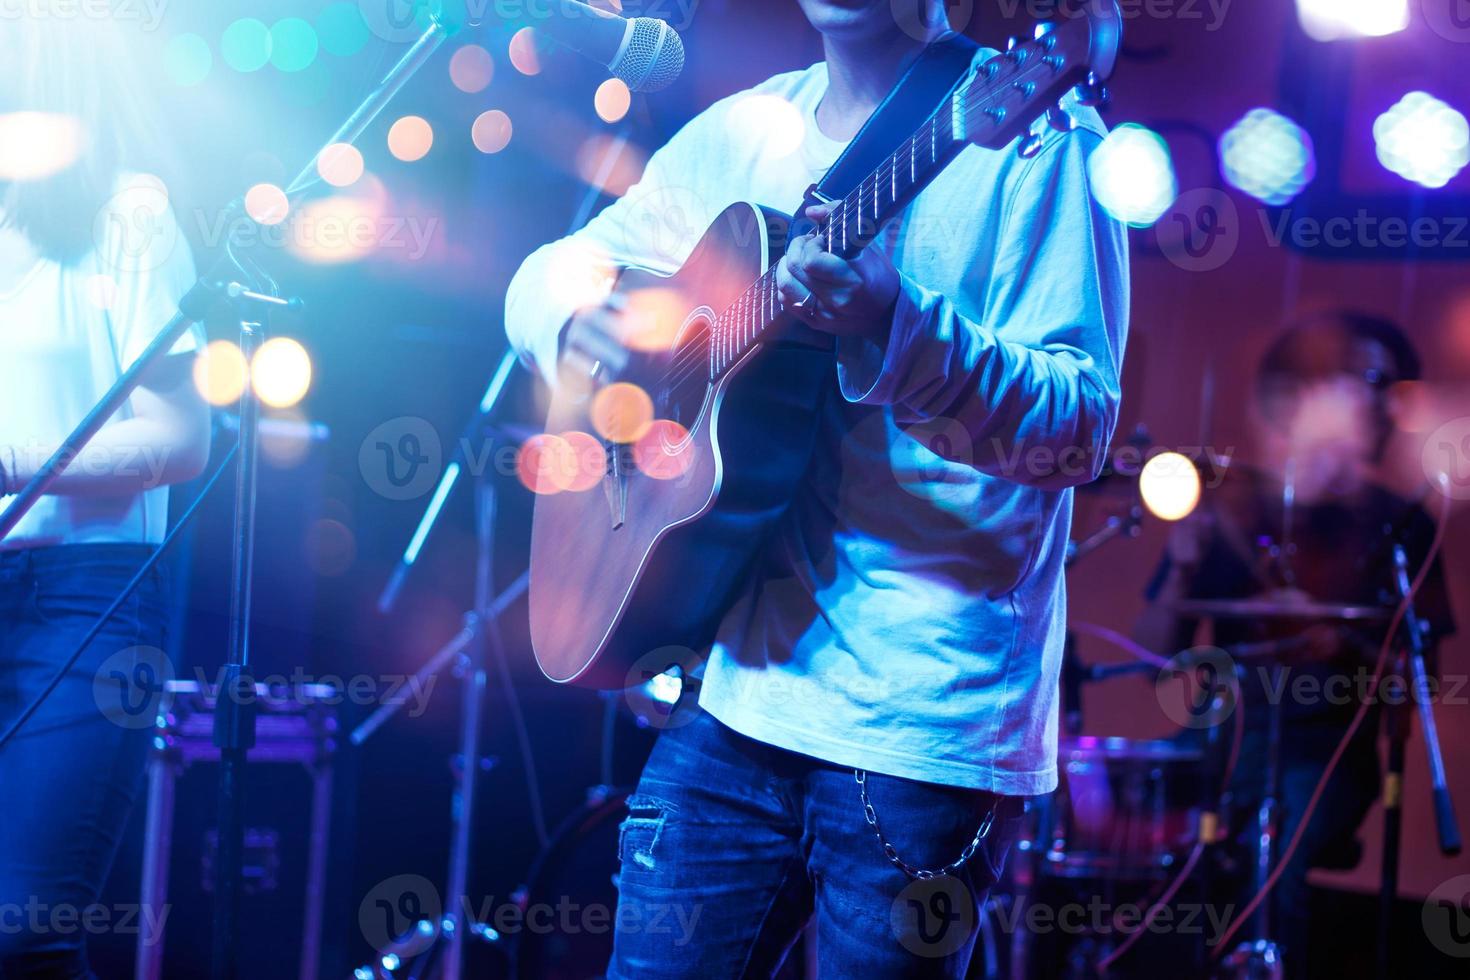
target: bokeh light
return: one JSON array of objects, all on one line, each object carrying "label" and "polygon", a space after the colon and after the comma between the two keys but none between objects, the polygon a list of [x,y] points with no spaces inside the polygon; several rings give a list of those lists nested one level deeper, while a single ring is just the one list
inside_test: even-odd
[{"label": "bokeh light", "polygon": [[597,114],[604,122],[615,123],[625,118],[631,104],[631,92],[626,82],[616,78],[610,78],[599,84],[594,97],[594,106]]},{"label": "bokeh light", "polygon": [[646,434],[654,419],[653,405],[650,397],[643,389],[629,382],[617,382],[599,389],[592,401],[590,418],[597,433],[610,442],[623,443],[634,443]]},{"label": "bokeh light", "polygon": [[353,144],[338,142],[325,147],[319,155],[316,164],[318,173],[326,183],[336,187],[346,187],[352,185],[364,174],[364,161],[361,153]]},{"label": "bokeh light", "polygon": [[1309,135],[1289,118],[1268,108],[1258,108],[1250,111],[1222,135],[1219,148],[1223,175],[1231,185],[1271,206],[1284,206],[1298,195],[1315,176],[1316,168],[1312,142]]},{"label": "bokeh light", "polygon": [[636,442],[633,453],[635,464],[641,472],[654,479],[665,480],[677,479],[687,472],[694,460],[694,443],[687,441],[688,431],[681,425],[673,420],[661,419],[653,421],[645,432]]},{"label": "bokeh light", "polygon": [[271,28],[270,61],[279,70],[287,73],[302,71],[314,62],[318,52],[319,44],[316,31],[309,22],[303,19],[292,17],[277,21]]},{"label": "bokeh light", "polygon": [[378,178],[368,173],[351,191],[308,200],[298,209],[292,234],[287,239],[288,250],[299,259],[317,265],[336,265],[360,260],[376,252],[384,231],[383,221],[389,198],[386,189]]},{"label": "bokeh light", "polygon": [[579,148],[576,157],[576,173],[585,182],[612,196],[623,196],[640,179],[647,162],[643,150],[621,137],[607,133],[598,133],[584,141]]},{"label": "bokeh light", "polygon": [[567,474],[575,469],[575,455],[570,445],[560,436],[548,434],[538,434],[524,441],[517,451],[516,468],[518,478],[525,487],[535,494],[548,495],[559,493],[568,482]]},{"label": "bokeh light", "polygon": [[1177,197],[1177,181],[1167,144],[1158,134],[1138,124],[1125,123],[1112,131],[1088,159],[1087,168],[1090,188],[1099,205],[1116,219],[1135,227],[1146,227],[1157,221]]},{"label": "bokeh light", "polygon": [[1373,131],[1378,159],[1385,168],[1409,181],[1431,188],[1443,187],[1470,162],[1470,128],[1464,115],[1444,102],[1422,91],[1415,91],[1407,94],[1374,121]]},{"label": "bokeh light", "polygon": [[223,406],[236,402],[244,391],[248,377],[248,367],[245,357],[237,345],[227,340],[217,340],[208,344],[193,363],[193,378],[196,389],[206,402],[215,406]]},{"label": "bokeh light", "polygon": [[1201,496],[1201,482],[1198,470],[1190,458],[1177,452],[1162,452],[1151,458],[1144,466],[1139,477],[1139,491],[1144,504],[1153,515],[1165,521],[1178,521],[1192,513],[1198,504]]},{"label": "bokeh light", "polygon": [[1314,39],[1324,41],[1355,37],[1375,37],[1395,33],[1407,27],[1409,21],[1408,0],[1297,0],[1299,18],[1305,32]]},{"label": "bokeh light", "polygon": [[387,139],[389,150],[395,158],[405,162],[412,162],[422,159],[429,151],[433,142],[433,131],[427,120],[420,116],[410,115],[399,118],[390,128]]},{"label": "bokeh light", "polygon": [[284,336],[266,340],[255,353],[250,366],[250,377],[255,393],[262,403],[273,408],[288,408],[300,402],[309,389],[312,376],[311,360],[305,348],[296,340]]},{"label": "bokeh light", "polygon": [[482,153],[493,154],[503,150],[509,143],[512,137],[513,127],[509,116],[498,108],[482,112],[474,121],[471,132],[473,145]]},{"label": "bokeh light", "polygon": [[243,18],[233,22],[224,30],[221,40],[221,56],[230,67],[241,72],[253,72],[263,67],[271,58],[271,31],[262,21],[252,18]]},{"label": "bokeh light", "polygon": [[603,443],[589,433],[578,431],[571,431],[560,434],[568,449],[565,471],[553,474],[562,490],[573,492],[587,491],[598,485],[607,469],[607,458]]},{"label": "bokeh light", "polygon": [[455,51],[449,62],[449,71],[452,83],[461,91],[472,94],[479,93],[488,87],[492,81],[494,65],[492,57],[486,49],[478,45],[468,44]]},{"label": "bokeh light", "polygon": [[525,75],[532,76],[539,74],[541,70],[541,63],[537,43],[537,35],[532,28],[526,27],[517,31],[511,38],[508,48],[509,59],[516,70]]},{"label": "bokeh light", "polygon": [[631,349],[649,352],[665,352],[673,348],[677,333],[689,311],[689,305],[676,290],[663,288],[644,288],[627,293],[624,298],[626,303],[623,314],[625,332],[624,343]]},{"label": "bokeh light", "polygon": [[0,115],[0,180],[28,181],[44,178],[71,166],[79,157],[86,141],[86,135],[80,121],[71,116],[53,113],[24,111]]},{"label": "bokeh light", "polygon": [[171,81],[183,88],[200,84],[208,75],[213,65],[213,58],[208,42],[196,33],[181,33],[169,39],[164,48],[163,61],[165,71]]},{"label": "bokeh light", "polygon": [[606,253],[593,244],[575,238],[559,243],[551,252],[546,267],[545,289],[561,296],[573,307],[579,308],[600,303],[605,299],[615,280],[617,270]]},{"label": "bokeh light", "polygon": [[260,183],[251,187],[246,193],[244,200],[246,213],[259,224],[271,226],[279,224],[287,217],[290,209],[289,201],[284,191],[277,185],[270,183]]},{"label": "bokeh light", "polygon": [[742,144],[757,147],[762,155],[771,158],[782,158],[795,153],[806,139],[806,122],[801,111],[785,98],[771,94],[755,94],[742,97],[730,108],[729,125],[734,135]]},{"label": "bokeh light", "polygon": [[370,32],[358,3],[347,0],[341,0],[326,6],[318,16],[316,22],[321,48],[336,57],[349,57],[361,51],[370,37]]}]

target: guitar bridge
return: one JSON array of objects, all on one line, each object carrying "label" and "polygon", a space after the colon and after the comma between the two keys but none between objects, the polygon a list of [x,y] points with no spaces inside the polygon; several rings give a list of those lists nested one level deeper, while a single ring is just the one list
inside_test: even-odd
[{"label": "guitar bridge", "polygon": [[624,525],[626,518],[627,492],[628,476],[633,463],[630,456],[631,446],[619,443],[605,444],[606,469],[603,479],[603,489],[609,505],[613,530],[618,530]]}]

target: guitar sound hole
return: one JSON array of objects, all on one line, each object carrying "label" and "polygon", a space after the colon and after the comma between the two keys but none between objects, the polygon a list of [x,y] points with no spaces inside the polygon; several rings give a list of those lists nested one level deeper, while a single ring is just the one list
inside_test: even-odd
[{"label": "guitar sound hole", "polygon": [[697,321],[689,325],[667,364],[665,380],[655,401],[656,414],[659,418],[672,420],[687,429],[692,429],[698,420],[708,390],[709,334],[708,321]]}]

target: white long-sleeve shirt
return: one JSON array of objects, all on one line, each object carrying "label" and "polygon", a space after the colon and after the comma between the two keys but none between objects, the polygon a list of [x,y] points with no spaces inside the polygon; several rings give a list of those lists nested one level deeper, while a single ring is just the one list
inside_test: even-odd
[{"label": "white long-sleeve shirt", "polygon": [[[705,668],[699,703],[725,724],[751,738],[847,767],[1013,795],[1048,793],[1056,785],[1057,685],[1065,622],[1064,552],[1070,529],[1073,486],[1095,477],[1115,425],[1128,310],[1126,231],[1095,204],[1087,188],[1086,159],[1106,132],[1095,112],[1071,106],[1081,125],[1072,134],[1051,133],[1037,157],[966,147],[873,246],[887,250],[902,276],[892,329],[882,342],[843,340],[836,368],[842,397],[828,399],[809,476],[772,544],[768,563],[725,617]],[[585,296],[572,285],[599,262],[673,272],[717,213],[740,199],[790,211],[844,148],[821,133],[814,114],[828,84],[821,62],[718,102],[695,118],[650,159],[641,181],[571,238],[543,247],[527,258],[507,294],[507,333],[521,354],[553,378],[560,330]]]}]

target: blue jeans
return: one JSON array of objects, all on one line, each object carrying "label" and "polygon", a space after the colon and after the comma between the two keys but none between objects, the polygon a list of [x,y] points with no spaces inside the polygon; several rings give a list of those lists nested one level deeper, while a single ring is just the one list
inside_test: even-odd
[{"label": "blue jeans", "polygon": [[[116,681],[155,676],[164,643],[165,585],[157,570],[126,601],[36,713],[0,751],[0,979],[89,977],[84,940],[90,931],[139,928],[136,910],[103,908],[95,904],[142,780],[151,733],[148,714],[135,696],[116,701]],[[47,683],[101,613],[137,571],[150,549],[143,545],[98,543],[0,552],[0,731],[7,727]]]},{"label": "blue jeans", "polygon": [[635,980],[772,976],[812,916],[823,978],[962,977],[973,948],[979,911],[1000,873],[1007,848],[1019,829],[1023,800],[869,773],[868,792],[885,835],[905,863],[932,870],[954,861],[973,838],[986,813],[997,807],[993,828],[958,874],[931,882],[912,879],[888,860],[865,816],[853,771],[743,737],[701,711],[688,723],[661,733],[632,798],[620,836],[619,902],[615,922],[615,947],[608,977]]}]

